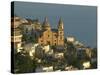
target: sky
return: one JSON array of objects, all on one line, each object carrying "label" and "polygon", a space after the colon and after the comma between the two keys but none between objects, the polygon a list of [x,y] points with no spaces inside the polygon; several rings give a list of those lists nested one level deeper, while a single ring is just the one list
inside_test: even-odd
[{"label": "sky", "polygon": [[78,40],[87,46],[94,47],[98,46],[97,45],[97,7],[95,6],[84,6],[76,5],[60,4],[47,4],[43,3],[25,2],[15,2],[14,9],[14,13],[19,16],[23,18],[29,18],[33,19],[33,20],[38,18],[41,23],[43,22],[45,17],[47,17],[50,24],[52,28],[57,28],[58,22],[60,17],[61,17],[64,23],[64,31],[65,37],[69,36],[73,36]]}]

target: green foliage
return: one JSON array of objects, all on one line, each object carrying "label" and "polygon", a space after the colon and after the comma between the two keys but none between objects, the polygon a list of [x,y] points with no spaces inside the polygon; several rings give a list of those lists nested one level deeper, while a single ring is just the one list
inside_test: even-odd
[{"label": "green foliage", "polygon": [[16,53],[14,56],[14,72],[17,73],[25,73],[34,72],[36,67],[36,62],[30,58],[28,54],[26,52],[25,54],[21,53]]},{"label": "green foliage", "polygon": [[75,46],[74,47],[73,43],[67,43],[67,51],[66,49],[64,56],[65,54],[65,59],[67,60],[69,65],[77,66],[78,61],[77,56],[77,54]]}]

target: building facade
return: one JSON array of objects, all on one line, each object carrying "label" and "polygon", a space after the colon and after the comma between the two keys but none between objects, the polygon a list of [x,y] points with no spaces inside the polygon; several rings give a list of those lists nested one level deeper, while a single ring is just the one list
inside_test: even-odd
[{"label": "building facade", "polygon": [[38,43],[44,45],[49,45],[47,44],[52,45],[56,45],[54,46],[59,45],[64,45],[64,27],[63,22],[61,18],[60,19],[58,23],[58,27],[57,25],[58,28],[57,29],[53,29],[51,28],[49,23],[47,17],[46,17],[43,23],[42,28],[42,33],[38,38]]},{"label": "building facade", "polygon": [[25,37],[27,39],[28,39],[29,42],[31,40],[29,39],[27,38],[33,37],[30,39],[35,39],[36,40],[35,42],[41,45],[49,45],[54,46],[52,45],[59,46],[63,46],[64,44],[64,26],[63,22],[61,18],[59,19],[58,24],[56,30],[55,28],[51,28],[50,24],[46,16],[43,22],[44,23],[40,23],[38,19],[34,20],[26,19],[25,22],[21,22],[23,21],[18,17],[14,17],[13,19],[12,17],[12,23],[11,21],[12,25],[11,23],[12,27],[11,25],[12,33],[12,42],[14,42],[15,46],[16,45],[18,44],[15,44],[17,42],[21,43],[22,41],[22,36],[23,34],[23,38],[25,34],[27,36],[29,37]]},{"label": "building facade", "polygon": [[11,44],[14,50],[19,50],[17,49],[21,48],[22,42],[22,35],[21,30],[17,27],[19,27],[20,24],[21,26],[21,21],[20,17],[15,16],[11,18]]}]

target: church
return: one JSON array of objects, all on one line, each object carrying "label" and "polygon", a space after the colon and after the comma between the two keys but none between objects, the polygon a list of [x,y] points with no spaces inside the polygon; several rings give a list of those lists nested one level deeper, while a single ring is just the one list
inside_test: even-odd
[{"label": "church", "polygon": [[63,46],[64,44],[64,26],[63,22],[61,18],[59,19],[58,24],[56,29],[51,28],[47,18],[46,16],[45,18],[40,31],[38,30],[40,33],[38,34],[40,34],[37,38],[37,42],[42,45],[46,45],[59,46]]}]

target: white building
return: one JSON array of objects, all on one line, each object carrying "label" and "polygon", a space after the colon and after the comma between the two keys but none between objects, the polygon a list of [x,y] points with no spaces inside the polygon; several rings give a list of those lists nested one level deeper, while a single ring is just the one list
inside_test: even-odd
[{"label": "white building", "polygon": [[84,44],[78,41],[75,41],[74,44],[75,46],[79,46],[80,47],[84,46]]},{"label": "white building", "polygon": [[90,61],[87,61],[83,62],[83,68],[85,69],[90,68],[91,64],[90,65]]},{"label": "white building", "polygon": [[29,43],[30,44],[25,44],[24,46],[24,50],[29,53],[30,56],[33,57],[35,56],[36,48],[38,45],[39,44],[35,44]]},{"label": "white building", "polygon": [[72,66],[69,66],[65,67],[65,71],[77,70],[79,69],[77,68],[76,68],[71,65]]},{"label": "white building", "polygon": [[36,72],[52,72],[53,70],[53,66],[47,66],[49,67],[44,66],[46,67],[42,66],[40,66],[36,68]]},{"label": "white building", "polygon": [[67,42],[72,42],[72,44],[75,40],[75,38],[71,36],[68,36],[67,38]]},{"label": "white building", "polygon": [[62,52],[58,52],[54,54],[54,57],[57,58],[64,58],[64,53]]},{"label": "white building", "polygon": [[42,47],[46,54],[47,53],[50,51],[50,45],[47,45]]}]

